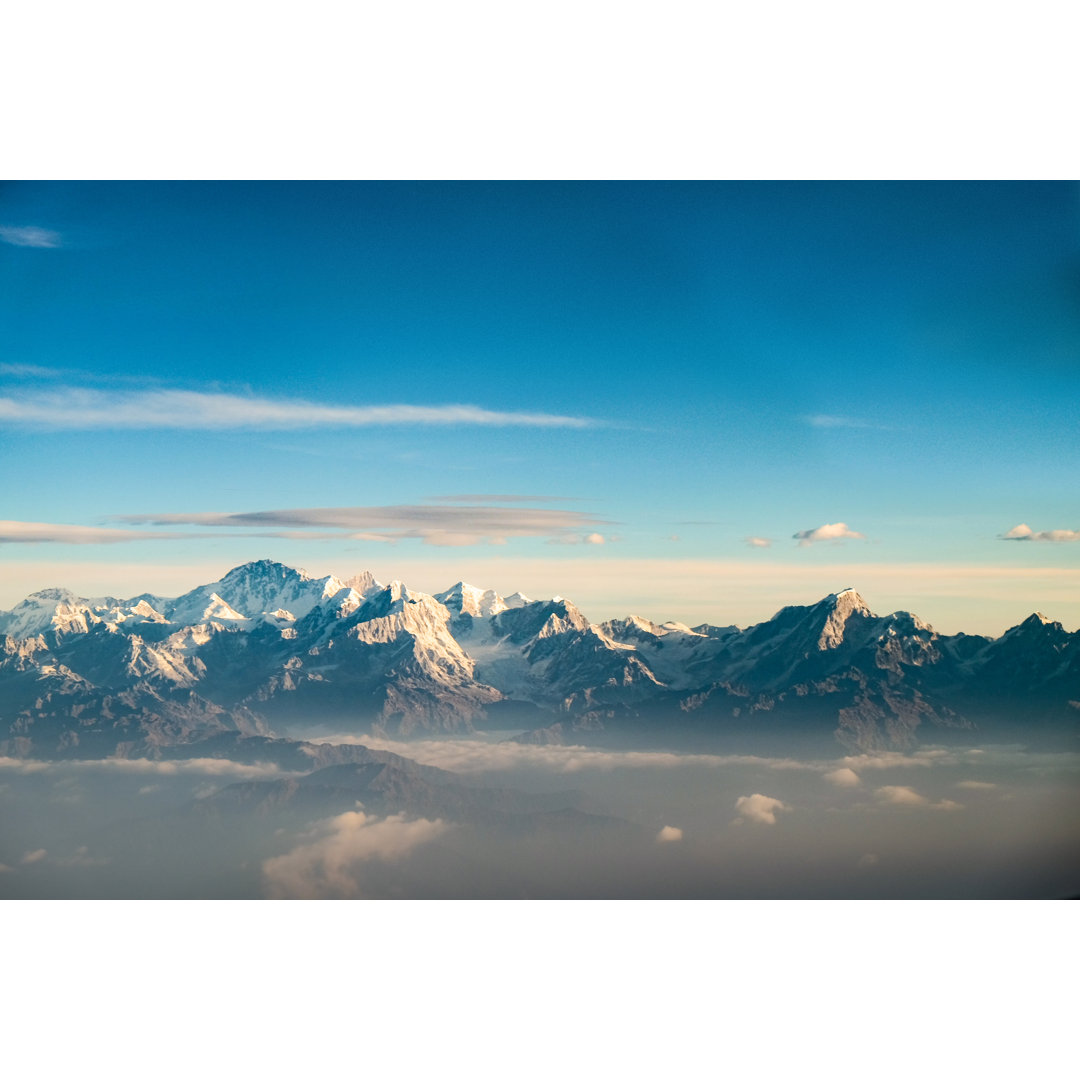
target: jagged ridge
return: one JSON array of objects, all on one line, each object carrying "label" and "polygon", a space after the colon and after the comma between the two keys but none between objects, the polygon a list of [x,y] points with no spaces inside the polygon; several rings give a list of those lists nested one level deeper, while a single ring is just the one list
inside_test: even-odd
[{"label": "jagged ridge", "polygon": [[910,612],[877,617],[854,589],[843,589],[810,606],[789,606],[752,628],[653,623],[635,616],[593,625],[569,600],[508,597],[461,582],[434,596],[410,589],[398,580],[384,587],[366,572],[349,579],[317,578],[266,559],[242,566],[173,600],[144,593],[129,600],[80,598],[63,589],[43,589],[0,617],[0,753],[72,747],[89,738],[122,745],[144,738],[181,742],[216,731],[381,730],[404,735],[426,730],[467,731],[505,714],[516,727],[560,725],[560,729],[683,724],[720,730],[828,723],[850,744],[862,747],[910,744],[924,724],[957,728],[991,717],[1076,723],[1080,697],[1080,636],[1037,613],[996,640],[966,635],[943,636]]}]

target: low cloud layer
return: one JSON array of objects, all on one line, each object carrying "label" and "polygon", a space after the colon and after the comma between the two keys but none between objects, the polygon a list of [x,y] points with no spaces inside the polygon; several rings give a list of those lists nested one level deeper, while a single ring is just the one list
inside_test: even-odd
[{"label": "low cloud layer", "polygon": [[274,763],[242,763],[223,758],[194,758],[171,761],[140,758],[73,759],[51,762],[25,758],[0,757],[0,770],[26,774],[50,772],[58,774],[102,773],[109,774],[179,776],[189,774],[238,780],[253,780],[275,778],[285,775]]},{"label": "low cloud layer", "polygon": [[1080,541],[1080,530],[1059,529],[1035,532],[1027,524],[1019,524],[1004,534],[1000,539],[1016,541],[1055,542],[1071,542]]},{"label": "low cloud layer", "polygon": [[327,821],[320,830],[324,834],[299,845],[287,854],[263,861],[262,872],[267,896],[274,899],[360,898],[363,894],[362,865],[372,859],[391,861],[403,858],[419,847],[429,843],[444,834],[448,827],[443,821],[423,819],[407,820],[403,814],[396,814],[380,820],[358,810],[344,813]]},{"label": "low cloud layer", "polygon": [[816,542],[827,541],[836,541],[846,539],[865,539],[864,534],[851,530],[846,523],[840,522],[832,524],[826,524],[813,529],[801,531],[793,534],[793,539],[799,540],[799,546],[809,546]]},{"label": "low cloud layer", "polygon": [[818,771],[821,767],[818,763],[750,755],[680,754],[662,751],[607,750],[577,745],[537,745],[509,742],[486,742],[474,739],[398,741],[335,734],[324,741],[343,743],[361,743],[369,748],[389,750],[428,765],[433,765],[453,771],[473,774],[496,771],[538,768],[561,774],[571,774],[588,770],[607,772],[617,769],[678,769],[700,767],[756,766],[778,771]]},{"label": "low cloud layer", "polygon": [[737,821],[743,820],[765,825],[773,825],[777,824],[776,813],[781,812],[787,812],[792,809],[781,800],[758,793],[747,796],[742,796],[737,799],[735,806],[738,816]]},{"label": "low cloud layer", "polygon": [[581,428],[596,426],[598,422],[590,418],[535,412],[499,411],[468,404],[423,405],[401,404],[373,405],[343,405],[175,389],[103,390],[69,387],[55,390],[32,390],[0,398],[0,421],[57,429],[153,429],[276,430],[324,427],[421,426],[453,426]]}]

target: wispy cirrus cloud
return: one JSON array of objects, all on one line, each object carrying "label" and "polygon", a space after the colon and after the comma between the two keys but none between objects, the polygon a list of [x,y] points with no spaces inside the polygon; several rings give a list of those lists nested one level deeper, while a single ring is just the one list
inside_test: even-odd
[{"label": "wispy cirrus cloud", "polygon": [[[115,519],[133,525],[185,525],[235,528],[332,529],[343,530],[337,536],[345,539],[394,541],[416,539],[433,546],[467,546],[484,543],[503,543],[510,539],[522,537],[548,537],[582,543],[579,531],[605,522],[583,512],[512,506],[400,505],[365,507],[305,508],[234,513],[214,513],[129,515]],[[587,543],[604,542],[600,533],[589,533],[583,540]],[[294,539],[298,534],[292,532],[283,535]]]},{"label": "wispy cirrus cloud", "polygon": [[1019,524],[1011,529],[999,538],[1004,540],[1046,542],[1071,542],[1080,541],[1080,530],[1059,529],[1036,532],[1026,524]]},{"label": "wispy cirrus cloud", "polygon": [[0,397],[0,422],[53,429],[156,429],[271,430],[324,427],[365,427],[402,425],[567,428],[581,429],[600,425],[596,419],[539,412],[500,411],[469,404],[419,405],[408,404],[346,405],[225,393],[171,389],[98,390],[81,387],[68,387],[52,390],[26,390]]},{"label": "wispy cirrus cloud", "polygon": [[72,373],[62,369],[50,368],[34,364],[2,362],[0,366],[0,376],[12,378],[37,379],[54,379],[64,377]]},{"label": "wispy cirrus cloud", "polygon": [[35,226],[0,226],[0,242],[19,247],[40,248],[45,249],[58,248],[62,246],[61,233]]},{"label": "wispy cirrus cloud", "polygon": [[793,539],[799,540],[799,546],[809,546],[814,543],[825,541],[834,541],[846,539],[865,539],[864,534],[851,530],[846,523],[839,522],[832,524],[826,524],[813,529],[801,531],[793,534]]},{"label": "wispy cirrus cloud", "polygon": [[805,423],[817,428],[830,429],[842,428],[855,429],[889,430],[887,426],[857,418],[846,416],[826,414],[814,414],[803,417]]},{"label": "wispy cirrus cloud", "polygon": [[767,538],[755,536],[747,537],[745,541],[748,546],[755,548],[768,548],[772,546],[772,541]]}]

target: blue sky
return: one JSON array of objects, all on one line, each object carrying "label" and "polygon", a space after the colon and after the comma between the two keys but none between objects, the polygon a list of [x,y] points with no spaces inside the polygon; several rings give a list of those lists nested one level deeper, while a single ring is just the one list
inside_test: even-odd
[{"label": "blue sky", "polygon": [[0,608],[54,583],[85,592],[183,591],[255,556],[346,576],[363,568],[430,590],[462,578],[505,591],[569,595],[594,619],[622,614],[744,624],[852,584],[880,611],[909,608],[945,630],[999,633],[1037,607],[1075,629],[1080,617],[1080,187],[1064,183],[14,184],[0,185]]}]

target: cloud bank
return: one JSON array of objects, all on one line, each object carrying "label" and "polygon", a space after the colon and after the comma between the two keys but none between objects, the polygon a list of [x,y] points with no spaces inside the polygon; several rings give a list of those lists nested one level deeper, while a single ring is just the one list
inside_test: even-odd
[{"label": "cloud bank", "polygon": [[596,426],[599,422],[590,418],[531,412],[496,411],[469,404],[423,405],[398,404],[376,405],[341,405],[230,394],[170,389],[119,391],[67,387],[48,391],[29,391],[0,398],[0,421],[58,429],[198,429],[233,430],[388,426],[392,425],[581,428]]}]

